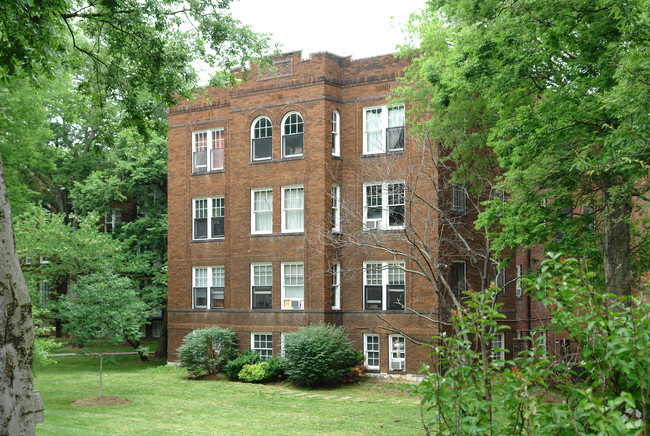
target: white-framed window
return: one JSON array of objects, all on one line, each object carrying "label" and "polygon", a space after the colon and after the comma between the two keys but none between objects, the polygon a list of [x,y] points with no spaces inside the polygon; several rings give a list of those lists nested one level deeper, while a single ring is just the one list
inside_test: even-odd
[{"label": "white-framed window", "polygon": [[210,130],[192,132],[192,173],[201,173],[224,169],[224,156],[225,136],[223,128]]},{"label": "white-framed window", "polygon": [[396,182],[366,183],[363,186],[363,208],[364,229],[404,229],[405,200],[405,186],[403,181],[394,181]]},{"label": "white-framed window", "polygon": [[223,238],[225,234],[225,204],[224,197],[220,197],[202,198],[197,198],[193,199],[193,240]]},{"label": "white-framed window", "polygon": [[280,337],[281,339],[281,357],[285,357],[285,345],[286,335],[289,333],[283,332],[282,332]]},{"label": "white-framed window", "polygon": [[251,220],[251,233],[256,234],[265,234],[272,233],[272,213],[273,207],[272,192],[272,188],[264,188],[260,189],[255,189],[251,190],[251,209],[252,213]]},{"label": "white-framed window", "polygon": [[304,231],[304,189],[302,185],[294,186],[282,187],[282,196],[281,200],[282,204],[282,211],[281,228],[283,233],[290,232],[300,232]]},{"label": "white-framed window", "polygon": [[457,184],[452,184],[451,189],[452,208],[452,212],[458,214],[464,214],[466,211],[466,191],[463,185]]},{"label": "white-framed window", "polygon": [[341,229],[340,206],[340,185],[336,184],[333,184],[331,189],[332,205],[331,215],[332,219],[332,233],[340,233]]},{"label": "white-framed window", "polygon": [[400,335],[389,335],[390,352],[389,357],[389,369],[392,371],[401,371],[405,370],[405,337]]},{"label": "white-framed window", "polygon": [[451,265],[451,275],[450,284],[452,292],[456,294],[460,294],[466,291],[466,263],[463,261],[454,261]]},{"label": "white-framed window", "polygon": [[516,268],[516,296],[518,297],[522,297],[523,292],[521,280],[522,276],[522,265],[517,263]]},{"label": "white-framed window", "polygon": [[340,157],[340,114],[337,110],[333,110],[332,113],[332,156]]},{"label": "white-framed window", "polygon": [[404,105],[391,107],[381,106],[364,108],[363,125],[364,132],[363,143],[363,155],[369,155],[404,150],[404,130],[405,118]]},{"label": "white-framed window", "polygon": [[402,261],[378,262],[370,261],[372,262],[364,262],[363,276],[364,290],[364,310],[405,310],[405,263]]},{"label": "white-framed window", "polygon": [[260,357],[264,361],[272,357],[273,347],[272,333],[251,333],[251,349],[259,353]]},{"label": "white-framed window", "polygon": [[210,267],[193,267],[193,308],[198,309],[220,309],[225,307],[225,270],[224,266],[214,266]]},{"label": "white-framed window", "polygon": [[254,161],[268,160],[272,159],[272,124],[269,118],[263,116],[256,119],[251,126],[251,160]]},{"label": "white-framed window", "polygon": [[39,302],[42,304],[50,300],[50,285],[48,281],[46,280],[41,280],[39,283]]},{"label": "white-framed window", "polygon": [[336,261],[333,261],[331,266],[332,270],[332,310],[340,310],[340,300],[341,296],[340,291],[341,275],[341,271],[340,262]]},{"label": "white-framed window", "polygon": [[366,357],[366,361],[365,364],[368,369],[373,370],[380,370],[380,340],[379,335],[375,334],[364,334],[364,353]]},{"label": "white-framed window", "polygon": [[492,360],[497,362],[505,360],[505,333],[496,333],[492,340]]},{"label": "white-framed window", "polygon": [[304,125],[302,116],[297,112],[290,112],[282,119],[282,158],[303,156],[304,143],[304,139],[303,135]]},{"label": "white-framed window", "polygon": [[272,283],[273,279],[272,274],[272,263],[253,263],[251,266],[251,305],[252,309],[272,309]]},{"label": "white-framed window", "polygon": [[119,209],[114,209],[105,216],[104,227],[104,233],[114,233],[118,224],[121,223],[122,219],[121,210]]},{"label": "white-framed window", "polygon": [[303,262],[294,262],[290,263],[281,263],[282,281],[282,296],[282,309],[296,310],[304,308],[304,266]]}]

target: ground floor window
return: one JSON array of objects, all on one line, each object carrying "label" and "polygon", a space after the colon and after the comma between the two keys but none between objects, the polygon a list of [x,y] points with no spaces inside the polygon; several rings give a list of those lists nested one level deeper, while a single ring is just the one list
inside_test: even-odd
[{"label": "ground floor window", "polygon": [[505,360],[505,333],[496,333],[492,341],[492,361],[501,361]]},{"label": "ground floor window", "polygon": [[379,370],[380,364],[380,354],[379,335],[373,334],[364,334],[364,353],[366,356],[366,366],[370,369],[375,370]]},{"label": "ground floor window", "polygon": [[251,333],[251,349],[258,352],[262,360],[266,360],[272,357],[272,333]]},{"label": "ground floor window", "polygon": [[390,347],[389,362],[389,367],[391,371],[401,371],[405,369],[405,337],[400,335],[390,335],[389,338]]}]

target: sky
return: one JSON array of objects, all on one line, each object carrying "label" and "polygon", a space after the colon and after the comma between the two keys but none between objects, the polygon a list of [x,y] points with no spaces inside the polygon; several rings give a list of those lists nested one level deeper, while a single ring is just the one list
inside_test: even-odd
[{"label": "sky", "polygon": [[272,33],[272,41],[280,43],[282,52],[302,51],[302,58],[308,58],[310,53],[326,51],[341,56],[351,56],[355,59],[380,55],[394,52],[397,45],[403,43],[404,39],[401,28],[411,13],[416,12],[424,7],[426,0],[318,0],[235,0],[231,6],[232,16],[253,28],[256,33]]}]

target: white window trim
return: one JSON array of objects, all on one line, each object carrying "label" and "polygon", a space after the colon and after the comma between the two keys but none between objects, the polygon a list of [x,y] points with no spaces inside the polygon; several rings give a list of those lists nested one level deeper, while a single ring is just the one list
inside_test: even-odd
[{"label": "white window trim", "polygon": [[[381,347],[380,342],[380,338],[378,334],[364,334],[364,355],[366,356],[365,365],[369,370],[379,370],[380,368]],[[368,339],[371,338],[377,338],[377,350],[372,350],[373,353],[377,353],[377,365],[371,365],[369,362],[369,358]]]},{"label": "white window trim", "polygon": [[[195,131],[192,132],[192,173],[199,174],[214,171],[222,171],[225,167],[225,136],[224,127]],[[207,133],[206,154],[206,162],[205,171],[199,171],[195,163],[195,154],[197,151],[197,147],[196,134]],[[213,150],[224,150],[224,155],[222,160],[223,164],[221,167],[212,168],[212,164],[213,160],[211,154]],[[224,146],[220,149],[212,148],[214,135],[219,131],[223,137]]]},{"label": "white window trim", "polygon": [[522,275],[522,265],[517,263],[516,268],[516,297],[522,297],[523,293],[522,285],[521,281]]},{"label": "white window trim", "polygon": [[250,264],[250,304],[251,310],[263,310],[260,308],[255,308],[253,302],[254,304],[254,298],[253,287],[255,286],[254,273],[255,266],[271,266],[271,305],[272,307],[273,295],[273,270],[272,263],[268,262],[255,262]]},{"label": "white window trim", "polygon": [[341,199],[340,190],[340,185],[333,183],[331,192],[332,200],[332,215],[333,213],[332,233],[341,233],[341,208],[340,197]]},{"label": "white window trim", "polygon": [[[496,362],[505,361],[505,333],[496,333],[492,341],[492,361]],[[497,348],[501,349],[501,351],[493,351]]]},{"label": "white window trim", "polygon": [[[251,190],[251,234],[273,234],[273,192],[272,188],[256,188]],[[271,193],[271,197],[270,208],[269,212],[271,215],[271,229],[262,231],[256,231],[255,226],[256,222],[255,199],[255,192],[262,192],[267,191]],[[260,213],[263,211],[257,211]]]},{"label": "white window trim", "polygon": [[[225,266],[221,265],[214,266],[196,266],[192,268],[192,309],[217,309],[221,310],[223,307],[212,307],[212,288],[215,287],[213,281],[213,270],[217,269],[221,269],[223,272],[224,280],[224,308],[225,306],[225,296],[226,292],[225,279]],[[196,273],[197,269],[203,269],[207,270],[206,302],[206,306],[196,306],[196,297],[195,293],[196,283]]]},{"label": "white window trim", "polygon": [[[272,144],[273,132],[272,134],[273,125],[270,119],[266,116],[259,116],[251,123],[250,134],[250,154],[251,162],[259,162],[268,161],[272,160],[273,156],[273,148]],[[264,119],[268,120],[271,126],[271,137],[263,137],[266,138],[271,138],[271,156],[267,157],[255,159],[254,148],[254,139],[264,139],[262,138],[255,138],[255,127],[259,120]]]},{"label": "white window trim", "polygon": [[[406,340],[404,336],[400,335],[389,335],[389,371],[404,371],[406,366]],[[403,357],[395,357],[393,349],[393,339],[397,339],[399,337],[404,345],[403,352],[399,354],[403,354]]]},{"label": "white window trim", "polygon": [[[405,261],[367,261],[363,263],[363,280],[362,293],[364,310],[370,310],[374,311],[381,310],[383,311],[388,310],[388,302],[389,292],[388,288],[389,284],[389,271],[391,267],[401,268],[404,272],[404,299],[406,296],[406,278]],[[381,265],[382,277],[382,309],[366,309],[366,296],[367,276],[367,266],[371,264],[376,265]],[[389,309],[392,310],[403,310],[401,309]],[[379,285],[370,285],[374,287]]]},{"label": "white window trim", "polygon": [[[116,208],[111,210],[111,212],[105,216],[104,225],[104,232],[113,234],[118,223],[122,223],[122,213],[121,209]],[[110,227],[110,232],[109,230]]]},{"label": "white window trim", "polygon": [[[304,185],[293,185],[289,186],[283,186],[281,189],[281,233],[303,233],[304,231],[305,202],[305,194]],[[302,222],[300,228],[294,229],[287,229],[286,217],[285,200],[285,192],[291,189],[302,189]],[[298,209],[291,209],[296,211],[300,209]]]},{"label": "white window trim", "polygon": [[[280,142],[281,150],[281,154],[282,158],[289,158],[300,157],[304,155],[305,141],[304,126],[305,128],[304,117],[299,112],[295,111],[291,111],[284,115],[281,124],[281,144]],[[288,135],[285,134],[285,124],[290,116],[295,114],[299,116],[301,120],[303,130],[300,134],[302,135],[302,153],[285,154],[284,137]]]},{"label": "white window trim", "polygon": [[[305,281],[304,279],[305,273],[304,266],[304,262],[282,262],[281,265],[281,302],[282,300],[281,307],[282,310],[300,310],[304,309],[305,286],[304,285]],[[285,289],[286,285],[285,276],[285,269],[289,266],[303,266],[302,282],[302,286],[303,292],[302,298],[294,298],[296,297],[289,298],[285,296]],[[287,308],[287,302],[289,305]]]},{"label": "white window trim", "polygon": [[280,334],[281,344],[281,357],[285,357],[286,352],[285,351],[285,343],[286,335],[289,333],[285,332],[283,332]]},{"label": "white window trim", "polygon": [[[372,230],[376,229],[383,230],[398,230],[406,228],[404,224],[400,225],[392,226],[389,225],[390,219],[390,206],[388,203],[388,186],[392,184],[402,184],[404,187],[404,215],[403,219],[406,220],[406,183],[402,180],[392,180],[394,181],[374,182],[368,182],[363,184],[363,190],[362,194],[363,200],[363,226],[364,230]],[[382,195],[382,217],[379,221],[378,219],[368,220],[367,217],[368,204],[367,199],[367,187],[381,185]]]},{"label": "white window trim", "polygon": [[332,264],[332,310],[340,310],[341,304],[341,267],[339,261],[333,261]]},{"label": "white window trim", "polygon": [[[269,358],[273,357],[273,333],[271,332],[251,332],[251,340],[250,342],[251,350],[256,351],[259,353],[262,358],[262,360],[266,360]],[[255,336],[257,335],[264,335],[271,336],[271,348],[258,348],[260,349],[255,348]],[[260,353],[260,350],[268,350],[270,354],[266,357],[262,356],[262,353]]]},{"label": "white window trim", "polygon": [[[393,106],[389,105],[377,105],[379,106],[365,107],[363,109],[363,149],[362,154],[367,156],[378,155],[395,152],[402,152],[404,148],[387,151],[386,134],[388,126],[388,110],[403,107],[405,105],[397,105]],[[372,151],[368,150],[367,133],[367,120],[366,113],[380,108],[381,112],[381,151]],[[404,129],[406,123],[404,123]]]},{"label": "white window trim", "polygon": [[[224,235],[216,236],[212,235],[212,218],[214,218],[213,213],[212,200],[222,199],[224,206],[224,216],[222,217],[225,221],[225,200],[224,196],[217,196],[213,197],[198,197],[192,199],[192,240],[196,241],[207,240],[220,240],[225,238],[225,222],[224,224]],[[197,220],[196,211],[196,202],[201,200],[207,200],[207,230],[208,234],[206,238],[196,238],[196,218]]]},{"label": "white window trim", "polygon": [[332,156],[339,157],[341,156],[340,143],[340,112],[335,109],[332,112],[332,137],[333,139]]}]

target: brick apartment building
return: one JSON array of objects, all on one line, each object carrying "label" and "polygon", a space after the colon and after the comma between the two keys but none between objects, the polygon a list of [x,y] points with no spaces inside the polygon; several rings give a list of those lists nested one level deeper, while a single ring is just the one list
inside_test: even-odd
[{"label": "brick apartment building", "polygon": [[[430,352],[416,342],[431,343],[439,325],[419,315],[436,320],[441,307],[429,281],[417,272],[416,260],[395,253],[413,251],[403,242],[404,227],[414,222],[408,211],[413,170],[421,163],[421,149],[410,140],[404,106],[389,102],[407,61],[389,55],[357,60],[320,52],[303,61],[299,51],[276,58],[274,72],[259,72],[254,65],[248,79],[232,90],[208,89],[208,101],[182,102],[168,112],[169,229],[168,310],[169,360],[173,362],[183,337],[193,329],[216,325],[233,329],[238,334],[240,349],[253,348],[265,357],[282,354],[282,335],[319,322],[342,325],[358,350],[364,350],[370,372],[415,374]],[[515,336],[515,284],[502,280],[504,310],[513,329],[500,337],[500,345],[508,347]],[[470,286],[475,278],[461,260],[450,258],[445,279],[457,288]],[[430,227],[433,246],[439,230],[435,211],[418,221],[418,226]],[[452,208],[464,208],[464,199],[452,195]],[[430,191],[425,182],[417,188],[421,199]],[[428,170],[436,179],[436,167]]]}]

